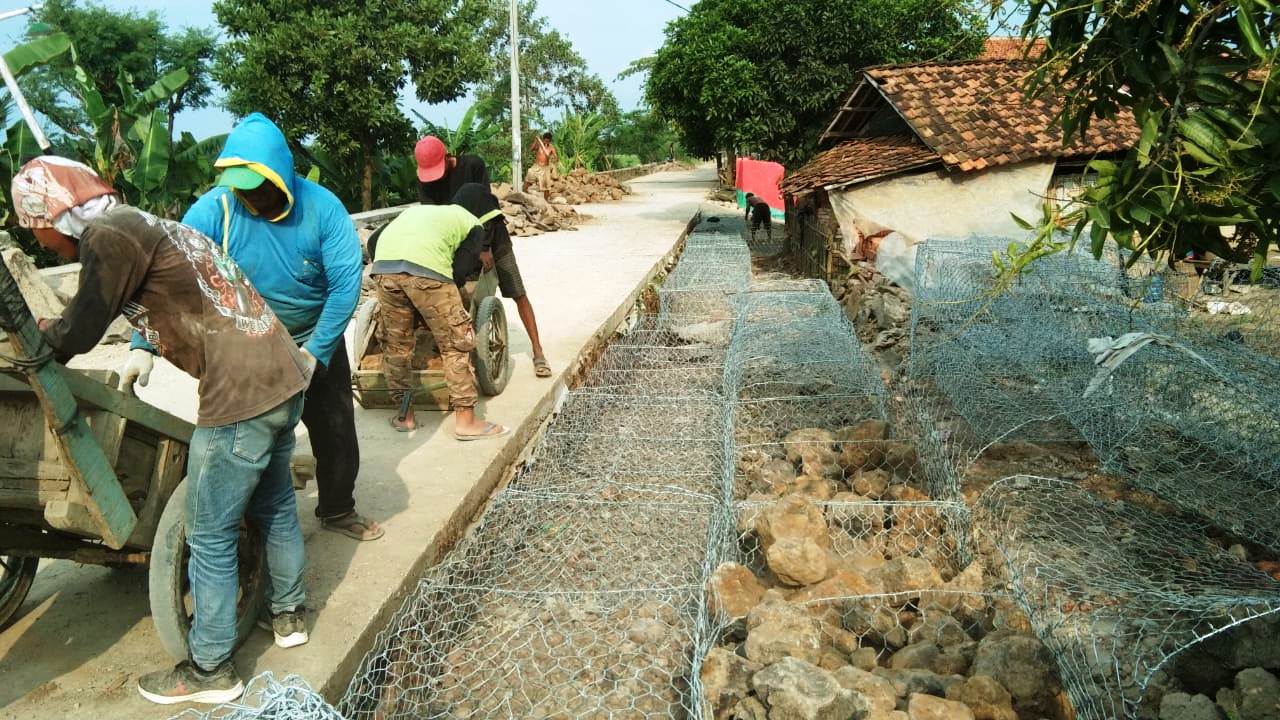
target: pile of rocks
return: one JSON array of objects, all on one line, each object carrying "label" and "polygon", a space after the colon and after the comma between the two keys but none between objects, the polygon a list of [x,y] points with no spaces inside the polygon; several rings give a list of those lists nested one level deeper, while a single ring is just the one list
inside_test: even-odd
[{"label": "pile of rocks", "polygon": [[1273,720],[1280,716],[1280,679],[1263,668],[1250,668],[1237,673],[1231,686],[1219,689],[1214,699],[1202,694],[1193,695],[1181,692],[1172,692],[1164,695],[1159,706],[1159,720],[1221,720],[1226,717],[1235,720]]},{"label": "pile of rocks", "polygon": [[[699,675],[706,716],[720,719],[1010,720],[1064,717],[1061,697],[1047,648],[1021,629],[1026,623],[1007,600],[984,593],[984,571],[977,561],[957,568],[956,553],[926,553],[924,539],[939,535],[942,518],[935,508],[904,504],[860,502],[818,504],[794,494],[742,515],[740,525],[745,564],[724,563],[712,575],[707,595],[711,613],[723,623],[725,643],[709,652]],[[914,534],[918,543],[892,542],[895,527],[899,535]]]},{"label": "pile of rocks", "polygon": [[572,208],[561,204],[550,203],[536,193],[514,192],[508,184],[500,184],[493,187],[495,195],[499,200],[506,219],[509,232],[512,236],[531,236],[559,230],[572,230],[585,217]]},{"label": "pile of rocks", "polygon": [[[552,204],[573,205],[621,200],[630,191],[610,175],[590,173],[584,169],[578,168],[566,174],[561,174],[550,181],[549,188],[545,194]],[[524,185],[525,193],[538,192],[537,184],[526,178]]]},{"label": "pile of rocks", "polygon": [[895,284],[880,273],[870,263],[858,262],[851,269],[843,283],[833,285],[833,294],[845,309],[846,315],[854,325],[860,341],[872,348],[890,370],[896,369],[909,355],[911,308],[911,295],[907,290]]}]

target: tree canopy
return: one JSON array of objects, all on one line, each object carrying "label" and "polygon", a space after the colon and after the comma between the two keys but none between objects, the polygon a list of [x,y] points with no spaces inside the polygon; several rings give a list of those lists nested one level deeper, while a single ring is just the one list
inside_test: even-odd
[{"label": "tree canopy", "polygon": [[[599,113],[610,118],[620,112],[617,100],[599,76],[591,73],[585,60],[573,47],[572,43],[558,31],[550,27],[547,19],[537,13],[537,0],[522,0],[519,5],[520,21],[520,66],[522,123],[529,127],[545,127],[562,112],[581,114]],[[488,0],[492,32],[488,72],[476,89],[478,112],[483,120],[503,123],[509,128],[510,96],[509,33],[506,26],[510,8],[505,0]]]},{"label": "tree canopy", "polygon": [[645,94],[653,109],[679,126],[685,147],[693,154],[707,156],[724,149],[752,150],[767,158],[788,162],[804,161],[813,152],[817,137],[840,100],[853,86],[860,68],[878,64],[973,57],[981,50],[986,33],[984,19],[961,0],[770,0],[702,0],[667,26],[665,42],[651,61],[635,64],[634,69],[649,71]]},{"label": "tree canopy", "polygon": [[[162,77],[177,70],[186,70],[189,79],[182,89],[166,99],[165,107],[170,121],[181,109],[206,107],[211,95],[210,64],[216,42],[213,33],[207,29],[189,28],[171,34],[158,12],[115,11],[94,3],[79,4],[74,0],[48,0],[36,14],[38,20],[68,35],[75,47],[75,63],[88,74],[106,104],[123,106],[128,96],[147,89]],[[64,132],[77,135],[87,132],[90,122],[81,104],[75,101],[78,87],[73,63],[59,62],[36,68],[22,83],[28,102]]]},{"label": "tree canopy", "polygon": [[490,31],[487,0],[335,0],[324,3],[302,3],[291,0],[217,0],[213,9],[228,38],[218,52],[213,76],[227,88],[227,105],[234,113],[265,112],[295,141],[312,137],[317,147],[339,160],[358,161],[363,170],[362,206],[368,210],[372,203],[372,181],[377,152],[409,153],[414,127],[398,106],[401,93],[411,84],[418,100],[438,104],[460,98],[470,84],[482,79],[489,62],[488,47],[475,38]]},{"label": "tree canopy", "polygon": [[[1123,246],[1154,255],[1181,256],[1193,247],[1243,262],[1253,253],[1256,272],[1260,272],[1268,248],[1280,241],[1280,75],[1276,68],[1280,45],[1280,14],[1273,0],[1151,0],[1139,3],[1114,1],[1083,4],[1065,0],[1019,0],[1026,15],[1023,37],[1047,37],[1047,47],[1029,84],[1031,93],[1052,92],[1067,98],[1061,121],[1068,135],[1084,131],[1091,119],[1131,110],[1142,135],[1136,146],[1119,160],[1091,163],[1099,178],[1066,219],[1078,239],[1087,230],[1095,254],[1100,254],[1108,235]],[[1042,227],[1041,243],[1053,229],[1052,223]]]}]

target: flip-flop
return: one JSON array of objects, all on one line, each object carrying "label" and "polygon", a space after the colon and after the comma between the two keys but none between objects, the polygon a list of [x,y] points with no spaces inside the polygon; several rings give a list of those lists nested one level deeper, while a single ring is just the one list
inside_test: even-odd
[{"label": "flip-flop", "polygon": [[[472,441],[493,439],[505,437],[510,434],[510,429],[487,421],[483,432],[474,434],[463,434],[455,433],[455,438],[460,441]],[[492,432],[500,428],[501,432]]]},{"label": "flip-flop", "polygon": [[417,429],[416,427],[410,427],[403,425],[397,424],[397,421],[403,420],[404,418],[392,415],[389,419],[389,424],[396,432],[407,433]]},{"label": "flip-flop", "polygon": [[535,370],[535,376],[541,378],[547,378],[552,376],[552,370],[546,358],[541,356],[535,356],[533,359],[533,363]]},{"label": "flip-flop", "polygon": [[[371,541],[381,538],[385,533],[385,529],[379,526],[375,530],[370,522],[352,510],[352,512],[338,518],[322,520],[322,528],[338,533],[359,541]],[[357,526],[364,529],[356,530]]]}]

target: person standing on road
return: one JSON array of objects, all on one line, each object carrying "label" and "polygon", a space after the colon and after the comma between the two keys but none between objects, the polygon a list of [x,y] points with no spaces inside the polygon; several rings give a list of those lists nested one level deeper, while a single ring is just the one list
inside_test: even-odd
[{"label": "person standing on road", "polygon": [[771,241],[771,209],[767,201],[751,193],[746,193],[746,215],[744,219],[749,220],[751,224],[751,236],[753,240],[758,229],[763,226],[766,230],[766,237]]},{"label": "person standing on road", "polygon": [[[486,269],[496,268],[502,296],[514,301],[521,321],[530,339],[536,378],[549,378],[553,374],[542,346],[535,314],[522,281],[511,240],[497,200],[493,199],[492,203],[484,206],[467,206],[473,215],[479,216],[496,211],[490,219],[494,221],[486,235],[480,259]],[[464,187],[471,187],[468,197],[478,199],[484,196],[492,198],[488,172],[482,158],[467,155],[459,156],[455,166],[449,166],[449,156],[443,155],[443,144],[429,144],[435,138],[429,137],[419,142],[418,149],[415,153],[418,163],[420,203],[432,205],[458,204],[459,194]],[[451,195],[441,198],[438,192],[443,183],[452,189]],[[428,186],[433,188],[428,192],[421,189]],[[459,284],[465,282],[466,278],[461,278]]]},{"label": "person standing on road", "polygon": [[468,183],[477,183],[489,188],[491,183],[487,165],[482,157],[471,154],[455,155],[448,153],[443,142],[433,136],[427,136],[419,141],[415,147],[415,158],[418,168],[418,196],[420,204],[441,205],[449,204],[461,186]]},{"label": "person standing on road", "polygon": [[555,168],[559,161],[558,151],[553,142],[553,135],[549,132],[544,132],[541,136],[536,138],[529,148],[535,155],[535,163],[529,169],[526,186],[533,182],[544,196],[549,192],[551,180],[555,177]]},{"label": "person standing on road", "polygon": [[261,113],[253,113],[236,125],[215,165],[223,170],[216,187],[197,200],[182,221],[214,239],[238,263],[304,351],[319,361],[307,395],[301,423],[307,428],[315,458],[319,501],[315,512],[324,528],[361,541],[380,539],[385,530],[355,510],[354,489],[361,462],[355,425],[350,363],[343,335],[359,300],[363,266],[362,252],[355,228],[340,200],[329,190],[295,174],[293,157],[282,131]]},{"label": "person standing on road", "polygon": [[31,229],[42,246],[82,263],[78,290],[60,319],[39,319],[39,327],[60,362],[95,347],[114,318],[121,313],[158,353],[199,381],[199,412],[188,455],[185,526],[190,555],[188,574],[194,603],[188,657],[171,670],[143,674],[137,685],[144,698],[161,705],[185,702],[222,703],[237,699],[245,689],[230,659],[236,643],[239,532],[242,516],[249,515],[264,534],[270,580],[270,602],[277,644],[295,647],[309,639],[302,619],[304,548],[289,467],[305,389],[316,366],[315,358],[298,349],[271,309],[240,270],[207,236],[179,223],[158,218],[117,201],[114,190],[86,165],[56,157],[41,157],[27,163],[13,179],[12,194],[18,224]]},{"label": "person standing on road", "polygon": [[422,315],[440,352],[455,418],[455,439],[466,441],[499,438],[510,433],[506,427],[478,419],[474,410],[479,398],[469,354],[476,344],[471,317],[462,304],[455,277],[461,284],[471,272],[485,232],[476,217],[457,205],[409,207],[369,239],[373,261],[371,272],[377,287],[384,354],[384,370],[393,399],[401,409],[389,422],[396,431],[408,432],[417,428],[413,407],[412,359],[415,351],[415,316]]}]

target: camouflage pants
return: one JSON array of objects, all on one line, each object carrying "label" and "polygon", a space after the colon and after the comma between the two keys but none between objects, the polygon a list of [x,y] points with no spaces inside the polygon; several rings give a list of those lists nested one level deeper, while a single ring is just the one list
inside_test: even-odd
[{"label": "camouflage pants", "polygon": [[475,407],[478,397],[469,353],[475,346],[474,329],[454,284],[406,274],[386,274],[376,276],[377,289],[383,333],[384,365],[388,386],[397,402],[403,398],[403,393],[412,387],[412,362],[415,346],[415,315],[420,314],[424,318],[442,356],[445,377],[453,408]]}]

